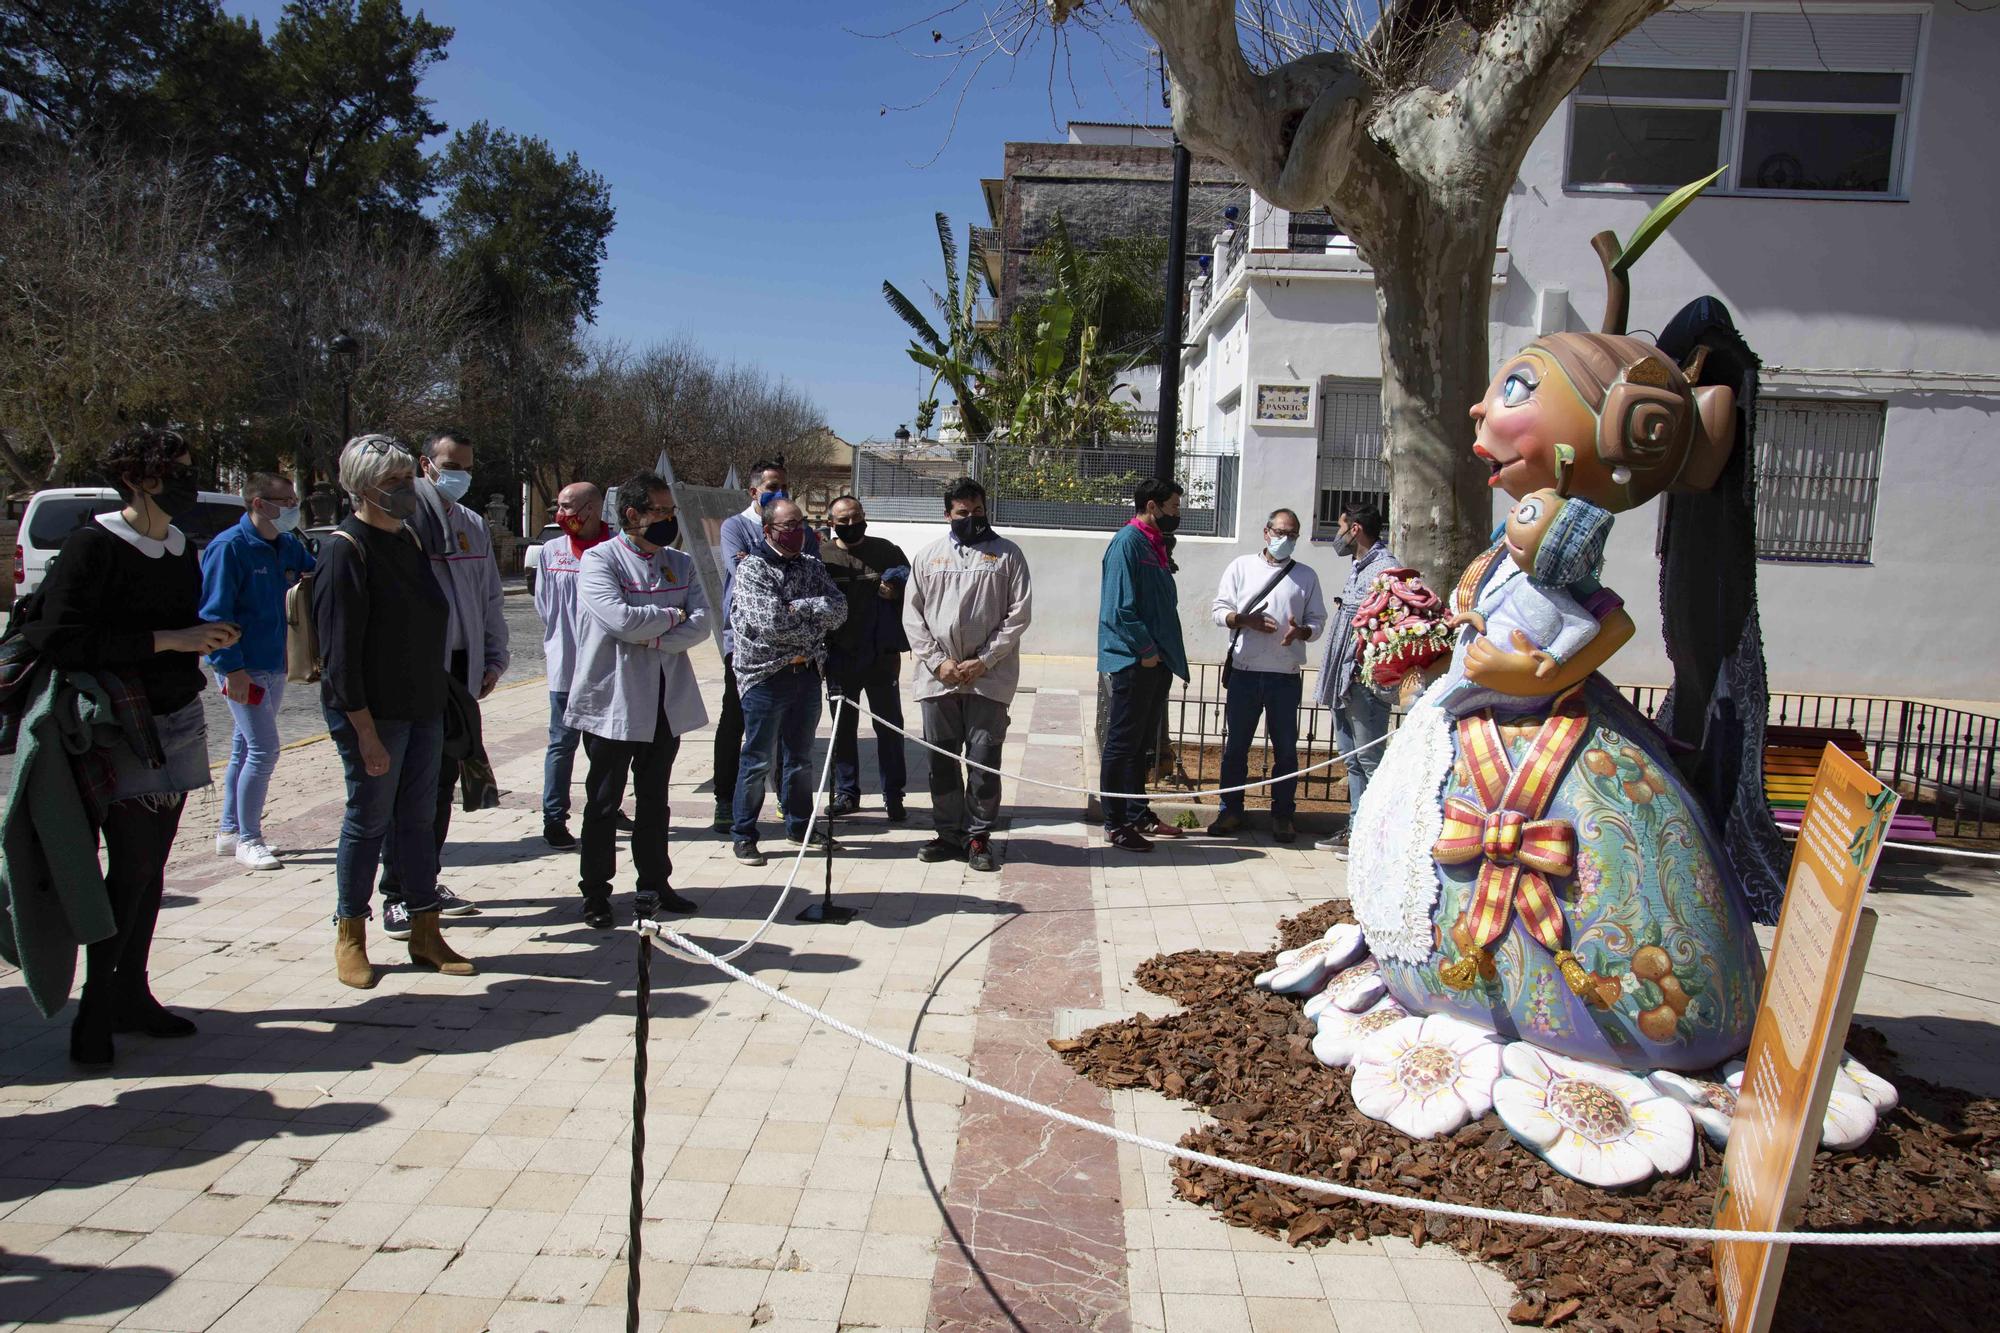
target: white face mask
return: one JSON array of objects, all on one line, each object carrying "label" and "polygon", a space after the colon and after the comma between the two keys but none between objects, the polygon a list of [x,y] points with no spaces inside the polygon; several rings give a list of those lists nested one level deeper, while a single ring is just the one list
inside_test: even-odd
[{"label": "white face mask", "polygon": [[289,507],[280,507],[277,513],[271,517],[271,521],[278,532],[285,533],[295,531],[300,521],[300,508],[296,505]]},{"label": "white face mask", "polygon": [[469,492],[471,477],[469,471],[440,469],[436,472],[434,483],[438,490],[450,501],[458,502]]},{"label": "white face mask", "polygon": [[1290,558],[1295,550],[1297,538],[1291,535],[1272,535],[1267,542],[1267,551],[1273,560],[1282,561]]}]

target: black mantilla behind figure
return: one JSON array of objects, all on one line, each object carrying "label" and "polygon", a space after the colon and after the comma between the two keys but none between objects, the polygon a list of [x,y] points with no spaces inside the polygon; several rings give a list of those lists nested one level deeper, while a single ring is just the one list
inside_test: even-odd
[{"label": "black mantilla behind figure", "polygon": [[1663,635],[1674,678],[1656,719],[1661,729],[1691,750],[1678,764],[1722,832],[1724,847],[1755,921],[1769,925],[1779,920],[1789,856],[1763,791],[1763,754],[1768,705],[1767,676],[1756,597],[1755,430],[1760,361],[1738,332],[1725,306],[1711,295],[1691,301],[1668,323],[1657,343],[1662,351],[1684,366],[1693,366],[1692,383],[1730,387],[1735,393],[1736,445],[1714,486],[1698,493],[1671,492],[1663,497],[1658,540]]}]

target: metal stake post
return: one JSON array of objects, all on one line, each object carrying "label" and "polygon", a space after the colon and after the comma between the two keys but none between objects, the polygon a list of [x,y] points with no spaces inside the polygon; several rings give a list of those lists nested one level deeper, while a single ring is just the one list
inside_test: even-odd
[{"label": "metal stake post", "polygon": [[635,1043],[628,1256],[628,1282],[626,1317],[627,1333],[636,1333],[639,1328],[644,1169],[647,1057],[650,1009],[650,963],[653,946],[644,933],[635,931],[638,951],[635,1009]]},{"label": "metal stake post", "polygon": [[824,823],[825,843],[823,895],[819,901],[810,903],[795,916],[796,921],[813,923],[848,924],[859,914],[857,909],[835,904],[832,900],[833,855],[835,818],[831,809],[831,792],[818,794],[830,800]]}]

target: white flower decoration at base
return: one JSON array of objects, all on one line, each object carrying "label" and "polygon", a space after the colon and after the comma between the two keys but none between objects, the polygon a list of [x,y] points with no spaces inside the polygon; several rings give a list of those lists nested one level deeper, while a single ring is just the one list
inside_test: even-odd
[{"label": "white flower decoration at base", "polygon": [[[1892,1085],[1848,1057],[1836,1072],[1822,1122],[1820,1147],[1836,1151],[1848,1151],[1859,1147],[1872,1137],[1877,1125],[1879,1112],[1876,1097],[1886,1097],[1887,1103],[1881,1110],[1893,1109],[1896,1095]],[[1724,1080],[1729,1089],[1740,1096],[1745,1064],[1737,1059],[1723,1066]],[[1867,1082],[1855,1077],[1848,1067],[1850,1062],[1859,1067]]]},{"label": "white flower decoration at base", "polygon": [[1844,1055],[1836,1080],[1836,1086],[1859,1092],[1872,1104],[1879,1116],[1895,1109],[1899,1102],[1899,1093],[1890,1082],[1876,1074],[1851,1055]]},{"label": "white flower decoration at base", "polygon": [[1656,1071],[1648,1080],[1656,1089],[1686,1106],[1696,1123],[1711,1142],[1718,1147],[1726,1146],[1736,1106],[1736,1093],[1724,1083],[1684,1075],[1671,1071]]},{"label": "white flower decoration at base", "polygon": [[1638,1183],[1657,1173],[1674,1174],[1686,1168],[1693,1154],[1694,1122],[1686,1105],[1632,1074],[1546,1052],[1522,1041],[1507,1045],[1502,1056],[1504,1075],[1493,1088],[1493,1106],[1508,1129],[1558,1171],[1587,1184],[1610,1188]]},{"label": "white flower decoration at base", "polygon": [[1377,961],[1370,957],[1335,975],[1326,985],[1327,1006],[1340,1008],[1351,1013],[1360,1013],[1370,1008],[1386,994],[1386,987]]},{"label": "white flower decoration at base", "polygon": [[1257,975],[1255,985],[1278,993],[1296,993],[1318,989],[1328,976],[1350,966],[1366,952],[1359,927],[1350,923],[1338,923],[1329,929],[1324,936],[1297,949],[1280,952],[1276,957],[1273,968]]},{"label": "white flower decoration at base", "polygon": [[1350,1091],[1357,1109],[1371,1118],[1385,1122],[1413,1138],[1426,1139],[1450,1133],[1492,1108],[1492,1090],[1500,1072],[1501,1039],[1461,1020],[1442,1014],[1402,1018],[1363,1040],[1356,1051]]},{"label": "white flower decoration at base", "polygon": [[1317,1033],[1312,1043],[1313,1053],[1320,1063],[1329,1067],[1347,1067],[1353,1063],[1357,1050],[1364,1040],[1409,1016],[1404,1008],[1392,998],[1385,997],[1363,1013],[1355,1014],[1330,1004],[1317,1015]]}]

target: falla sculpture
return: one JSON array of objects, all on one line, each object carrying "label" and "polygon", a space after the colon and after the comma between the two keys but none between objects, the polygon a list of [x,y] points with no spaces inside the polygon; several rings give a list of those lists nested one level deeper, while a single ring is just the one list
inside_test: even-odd
[{"label": "falla sculpture", "polygon": [[[1723,1088],[1723,1066],[1748,1047],[1765,974],[1752,923],[1776,921],[1787,856],[1761,792],[1761,756],[1767,695],[1756,609],[1751,443],[1758,363],[1715,298],[1693,301],[1652,341],[1625,332],[1629,266],[1709,181],[1670,195],[1622,247],[1609,231],[1592,240],[1605,268],[1608,302],[1601,332],[1544,335],[1503,361],[1473,415],[1476,452],[1516,509],[1491,546],[1458,577],[1449,608],[1459,632],[1449,664],[1409,706],[1352,821],[1348,885],[1366,954],[1344,942],[1303,961],[1281,956],[1271,989],[1352,993],[1348,969],[1368,968],[1369,1005],[1319,1003],[1326,1050],[1353,1069],[1356,1106],[1415,1135],[1446,1133],[1491,1107],[1522,1141],[1576,1179],[1613,1187],[1686,1167],[1696,1135],[1686,1087]],[[1636,632],[1622,600],[1595,577],[1609,518],[1660,501],[1661,607],[1674,681],[1665,705],[1649,720],[1598,671]],[[1513,625],[1504,609],[1549,567],[1561,569],[1537,594],[1568,610],[1559,653],[1512,627],[1500,643],[1481,631]],[[1579,542],[1546,561],[1522,543],[1565,544],[1549,513],[1566,505]],[[1577,632],[1575,607],[1595,622]]]}]

